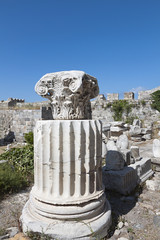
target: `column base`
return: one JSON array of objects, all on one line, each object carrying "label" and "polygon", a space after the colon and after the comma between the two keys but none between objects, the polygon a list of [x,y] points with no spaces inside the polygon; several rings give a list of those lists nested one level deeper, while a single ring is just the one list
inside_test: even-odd
[{"label": "column base", "polygon": [[65,240],[78,239],[82,239],[86,240],[99,238],[100,239],[106,236],[109,228],[111,224],[111,209],[109,203],[106,199],[104,193],[100,198],[91,201],[87,203],[66,206],[49,204],[39,201],[32,196],[30,198],[23,209],[22,215],[20,219],[22,227],[24,233],[31,231],[35,233],[42,233],[47,235],[54,239]]}]

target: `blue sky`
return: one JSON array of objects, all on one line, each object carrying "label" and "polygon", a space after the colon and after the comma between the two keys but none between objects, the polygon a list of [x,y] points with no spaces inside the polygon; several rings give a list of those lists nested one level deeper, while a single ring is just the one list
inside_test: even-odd
[{"label": "blue sky", "polygon": [[0,81],[1,85],[0,90],[0,100],[5,100],[10,97],[17,98],[24,98],[27,102],[31,101],[39,101],[44,100],[34,92],[34,87],[36,83],[44,74],[52,72],[68,70],[82,70],[97,78],[100,89],[100,93],[108,93],[117,92],[121,94],[132,89],[150,89],[160,86],[160,0],[0,0]]}]

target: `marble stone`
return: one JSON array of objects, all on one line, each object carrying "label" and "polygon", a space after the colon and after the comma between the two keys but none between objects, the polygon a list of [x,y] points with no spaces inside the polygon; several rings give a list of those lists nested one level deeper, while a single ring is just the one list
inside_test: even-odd
[{"label": "marble stone", "polygon": [[129,145],[129,141],[127,136],[124,134],[123,134],[119,136],[117,140],[116,144],[119,149],[128,149]]},{"label": "marble stone", "polygon": [[106,167],[107,166],[103,167],[102,175],[103,177],[103,183],[106,189],[108,190],[112,190],[120,193],[126,195],[132,192],[138,184],[142,183],[148,179],[153,175],[153,172],[151,166],[151,159],[145,158],[133,164],[128,165],[130,166],[125,166],[123,169],[115,171],[113,170],[107,170]]},{"label": "marble stone", "polygon": [[81,71],[70,71],[66,72],[62,72],[47,74],[40,79],[35,88],[38,94],[49,99],[51,101],[54,120],[47,120],[37,121],[34,132],[34,185],[31,191],[29,200],[23,209],[21,220],[22,228],[24,233],[30,231],[47,234],[54,239],[68,240],[71,239],[96,239],[105,237],[111,224],[111,208],[105,196],[102,184],[102,123],[98,120],[88,120],[90,117],[90,104],[89,100],[98,95],[98,87],[96,79]]},{"label": "marble stone", "polygon": [[136,170],[136,171],[138,178],[138,183],[142,183],[144,182],[153,175],[154,172],[152,170],[151,163],[151,159],[149,158],[143,158],[139,161],[135,162],[135,163],[130,165],[130,167],[131,167]]},{"label": "marble stone", "polygon": [[30,195],[30,199],[25,206],[21,218],[22,226],[24,232],[30,231],[39,232],[43,231],[46,234],[59,239],[89,239],[92,235],[92,229],[96,236],[104,237],[106,234],[111,222],[111,210],[108,202],[105,197],[102,185],[101,155],[102,153],[101,122],[97,120],[54,120],[46,121],[37,121],[34,134],[35,164],[35,181]]},{"label": "marble stone", "polygon": [[153,153],[154,157],[160,158],[160,140],[158,139],[154,139],[153,142]]},{"label": "marble stone", "polygon": [[131,149],[131,156],[135,161],[139,161],[141,159],[139,151],[139,147],[137,146],[131,146],[130,151]]},{"label": "marble stone", "polygon": [[112,151],[118,151],[118,149],[115,142],[112,140],[108,140],[106,145],[107,149],[107,151],[111,150]]},{"label": "marble stone", "polygon": [[106,159],[106,170],[120,170],[124,168],[125,162],[125,161],[121,152],[114,150],[110,150],[107,152]]},{"label": "marble stone", "polygon": [[63,71],[61,72],[49,73],[43,76],[37,83],[35,87],[35,90],[39,95],[48,99],[51,101],[52,109],[53,119],[86,119],[91,118],[91,108],[90,99],[95,98],[99,92],[99,88],[97,83],[97,79],[93,77],[82,71]]},{"label": "marble stone", "polygon": [[125,161],[125,165],[127,165],[127,166],[131,164],[131,151],[128,149],[121,149],[120,151]]},{"label": "marble stone", "polygon": [[133,191],[137,185],[138,178],[136,172],[134,168],[127,166],[129,167],[125,167],[121,170],[113,171],[114,170],[107,171],[105,167],[103,167],[102,171],[103,183],[106,189],[109,190],[115,191],[120,193],[126,195]]}]

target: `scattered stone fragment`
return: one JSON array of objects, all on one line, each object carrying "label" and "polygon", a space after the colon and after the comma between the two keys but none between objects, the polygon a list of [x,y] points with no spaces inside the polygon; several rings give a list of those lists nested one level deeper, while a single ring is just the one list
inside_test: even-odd
[{"label": "scattered stone fragment", "polygon": [[129,141],[127,136],[123,134],[119,136],[117,140],[117,144],[116,142],[118,148],[123,149],[128,149],[129,145]]},{"label": "scattered stone fragment", "polygon": [[10,238],[14,237],[19,231],[20,230],[16,227],[9,227],[11,228],[7,228],[6,230],[9,234]]},{"label": "scattered stone fragment", "polygon": [[0,240],[4,240],[9,238],[9,234],[4,234],[6,235],[0,236]]},{"label": "scattered stone fragment", "polygon": [[118,228],[121,229],[124,225],[124,223],[122,221],[118,223]]},{"label": "scattered stone fragment", "polygon": [[128,238],[123,237],[119,237],[121,238],[118,238],[118,240],[128,240]]},{"label": "scattered stone fragment", "polygon": [[153,153],[154,157],[160,157],[160,140],[158,139],[154,139],[153,142]]},{"label": "scattered stone fragment", "polygon": [[125,222],[124,224],[127,228],[129,226],[128,222]]},{"label": "scattered stone fragment", "polygon": [[139,152],[139,147],[137,146],[131,146],[131,155],[135,161],[139,161],[141,158]]},{"label": "scattered stone fragment", "polygon": [[124,168],[125,162],[122,154],[118,151],[113,150],[109,150],[107,153],[106,158],[106,170],[120,170]]},{"label": "scattered stone fragment", "polygon": [[116,229],[114,233],[115,236],[119,236],[121,232],[120,230]]}]

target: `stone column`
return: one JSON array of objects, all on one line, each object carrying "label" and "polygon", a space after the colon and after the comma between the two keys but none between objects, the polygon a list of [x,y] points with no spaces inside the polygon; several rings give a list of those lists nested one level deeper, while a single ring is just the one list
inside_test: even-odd
[{"label": "stone column", "polygon": [[[111,212],[109,204],[105,197],[102,185],[101,154],[102,156],[102,137],[101,122],[98,120],[59,120],[43,120],[36,123],[34,134],[34,167],[35,175],[34,185],[30,194],[30,198],[23,210],[21,218],[22,227],[24,232],[30,231],[42,233],[49,235],[53,238],[62,239],[96,239],[96,237],[104,237],[106,234],[111,222]],[[81,113],[81,117],[86,115],[84,105]],[[75,107],[73,114],[78,112]],[[62,116],[61,111],[58,115]]]}]

